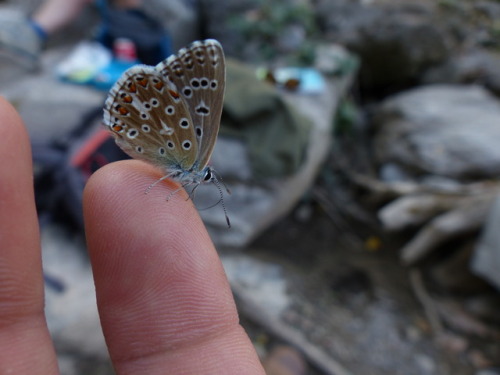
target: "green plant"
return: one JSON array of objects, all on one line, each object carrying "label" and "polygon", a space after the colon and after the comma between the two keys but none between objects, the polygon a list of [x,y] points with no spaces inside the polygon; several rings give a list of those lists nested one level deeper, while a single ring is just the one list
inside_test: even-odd
[{"label": "green plant", "polygon": [[262,58],[266,60],[273,59],[283,54],[278,48],[278,41],[281,36],[288,31],[290,27],[296,26],[301,28],[305,34],[305,40],[295,51],[289,52],[294,56],[289,56],[297,62],[305,65],[310,64],[314,59],[314,47],[311,39],[317,32],[313,11],[307,3],[303,2],[295,2],[288,0],[257,0],[258,5],[257,8],[233,19],[231,24],[242,33],[246,40],[256,45]]}]

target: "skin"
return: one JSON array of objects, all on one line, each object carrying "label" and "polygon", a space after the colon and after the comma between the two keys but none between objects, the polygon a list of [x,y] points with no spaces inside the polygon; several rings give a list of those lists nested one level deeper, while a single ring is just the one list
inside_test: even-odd
[{"label": "skin", "polygon": [[[92,266],[102,327],[113,363],[117,374],[234,374],[263,375],[264,371],[248,337],[239,323],[234,301],[220,261],[196,210],[183,191],[172,195],[169,201],[164,198],[179,186],[169,181],[159,184],[146,195],[143,189],[160,177],[159,171],[139,161],[124,161],[107,165],[92,176],[84,191],[84,209],[88,249]],[[31,153],[28,135],[18,114],[6,101],[0,98],[0,224],[0,374],[57,374],[57,359],[45,320],[39,232],[34,202]]]}]

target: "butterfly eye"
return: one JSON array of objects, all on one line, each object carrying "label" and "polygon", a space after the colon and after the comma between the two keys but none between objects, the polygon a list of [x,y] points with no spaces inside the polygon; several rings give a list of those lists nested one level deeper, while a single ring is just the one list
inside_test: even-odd
[{"label": "butterfly eye", "polygon": [[212,174],[210,169],[207,169],[205,174],[203,178],[204,181],[210,181],[212,178]]}]

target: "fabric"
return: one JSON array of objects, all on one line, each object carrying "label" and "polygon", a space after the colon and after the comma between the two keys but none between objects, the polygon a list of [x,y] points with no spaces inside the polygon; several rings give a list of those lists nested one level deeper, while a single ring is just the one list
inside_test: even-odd
[{"label": "fabric", "polygon": [[228,57],[226,71],[226,90],[222,117],[221,134],[243,138],[248,148],[248,153],[254,177],[258,179],[273,177],[280,177],[292,174],[297,171],[303,161],[309,137],[309,133],[311,126],[310,120],[300,114],[285,102],[279,91],[274,86],[256,79],[255,70]]},{"label": "fabric", "polygon": [[159,21],[144,12],[140,9],[120,9],[108,6],[103,0],[100,5],[102,17],[102,24],[98,39],[103,45],[112,50],[114,41],[118,38],[125,38],[130,40],[135,44],[137,51],[137,56],[142,63],[149,65],[155,65],[167,57],[172,53],[170,37]]}]

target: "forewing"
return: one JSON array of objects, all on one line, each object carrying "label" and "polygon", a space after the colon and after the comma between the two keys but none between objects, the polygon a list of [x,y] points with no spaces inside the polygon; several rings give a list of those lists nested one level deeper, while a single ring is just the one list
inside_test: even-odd
[{"label": "forewing", "polygon": [[187,170],[194,164],[198,154],[198,148],[193,121],[187,106],[181,95],[171,83],[165,81],[162,75],[153,67],[138,65],[127,70],[112,88],[105,103],[104,114],[104,122],[114,135],[116,143],[131,157],[149,162],[169,171]]},{"label": "forewing", "polygon": [[209,39],[209,40],[193,42],[189,47],[181,49],[177,55],[173,55],[156,66],[166,81],[177,87],[182,97],[188,105],[188,109],[193,120],[197,142],[199,146],[196,169],[200,170],[208,163],[218,134],[222,110],[225,85],[225,63],[223,50],[218,41]]}]

